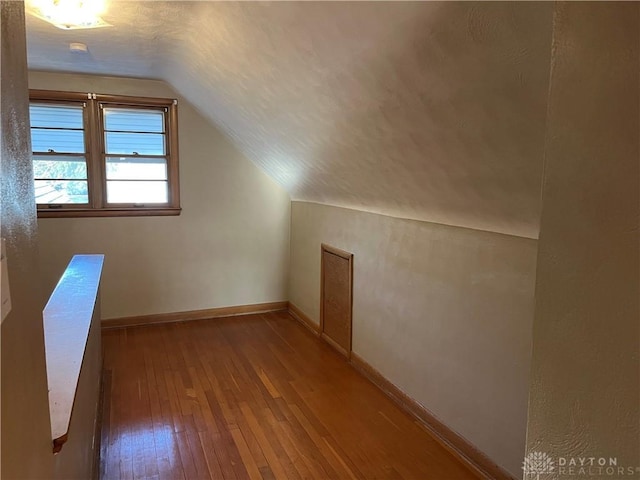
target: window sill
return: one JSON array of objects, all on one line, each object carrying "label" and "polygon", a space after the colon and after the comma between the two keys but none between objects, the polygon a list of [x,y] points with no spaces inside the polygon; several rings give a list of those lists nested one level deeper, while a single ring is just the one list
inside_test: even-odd
[{"label": "window sill", "polygon": [[144,216],[176,216],[180,215],[182,209],[170,207],[146,208],[112,208],[94,209],[84,208],[44,209],[38,209],[37,214],[38,218],[53,218],[76,217],[121,217]]}]

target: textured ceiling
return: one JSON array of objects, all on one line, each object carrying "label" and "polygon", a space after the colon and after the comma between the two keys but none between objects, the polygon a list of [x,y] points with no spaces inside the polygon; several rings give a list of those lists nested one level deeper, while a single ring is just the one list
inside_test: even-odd
[{"label": "textured ceiling", "polygon": [[[72,32],[56,29],[33,17],[28,18],[28,52],[30,69],[160,78],[169,83],[231,137],[238,147],[296,199],[335,205],[397,216],[537,238],[547,91],[550,62],[552,3],[380,2],[278,2],[274,3],[186,2],[112,2],[104,18],[115,26],[110,28]],[[68,53],[68,42],[87,42],[91,55],[83,56]]]}]

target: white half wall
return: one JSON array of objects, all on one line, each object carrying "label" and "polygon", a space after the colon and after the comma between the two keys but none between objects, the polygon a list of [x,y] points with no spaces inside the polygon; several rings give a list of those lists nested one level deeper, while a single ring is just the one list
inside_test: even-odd
[{"label": "white half wall", "polygon": [[353,331],[353,351],[407,394],[425,407],[441,421],[482,451],[504,469],[520,477],[525,445],[537,241],[529,239],[488,232],[401,219],[346,209],[302,202],[292,202],[290,300],[314,321],[319,323],[320,287],[320,243],[326,243],[354,254]]},{"label": "white half wall", "polygon": [[102,287],[102,313],[104,319],[287,300],[286,282],[289,252],[290,199],[285,191],[235,149],[225,136],[166,84],[159,81],[37,72],[29,72],[29,88],[129,95],[179,98],[180,187],[183,213],[177,217],[57,218],[39,219],[41,266],[46,291],[51,292],[73,253],[105,253]]}]

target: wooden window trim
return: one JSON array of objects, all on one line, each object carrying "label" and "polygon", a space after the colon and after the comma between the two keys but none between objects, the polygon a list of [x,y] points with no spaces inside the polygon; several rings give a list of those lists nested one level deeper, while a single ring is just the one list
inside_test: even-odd
[{"label": "wooden window trim", "polygon": [[[181,214],[179,185],[178,124],[177,100],[173,99],[145,97],[42,90],[29,90],[30,102],[73,103],[83,102],[87,107],[84,114],[85,154],[87,165],[87,180],[89,187],[89,204],[37,204],[38,218],[82,217],[149,216],[173,216]],[[106,174],[103,117],[101,111],[102,106],[144,108],[165,108],[165,139],[167,167],[168,203],[143,205],[106,203],[106,189],[107,183]]]}]

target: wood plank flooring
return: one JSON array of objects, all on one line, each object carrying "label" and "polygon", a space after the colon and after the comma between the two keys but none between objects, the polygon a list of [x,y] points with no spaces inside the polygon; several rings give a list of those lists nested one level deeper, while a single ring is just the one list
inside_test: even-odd
[{"label": "wood plank flooring", "polygon": [[104,400],[100,468],[101,479],[325,479],[407,479],[462,480],[478,478],[446,450],[417,422],[391,402],[381,391],[349,366],[343,358],[290,317],[285,311],[258,315],[109,330],[103,332],[104,364]]}]

